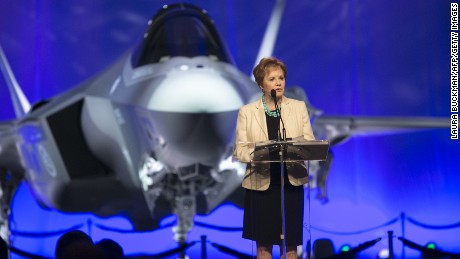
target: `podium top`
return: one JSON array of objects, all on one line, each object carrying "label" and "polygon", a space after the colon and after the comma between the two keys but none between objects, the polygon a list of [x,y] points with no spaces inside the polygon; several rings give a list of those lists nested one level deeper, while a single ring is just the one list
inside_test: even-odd
[{"label": "podium top", "polygon": [[272,155],[280,152],[281,149],[285,150],[283,161],[288,162],[310,161],[319,160],[326,160],[328,152],[329,146],[330,145],[328,140],[320,140],[310,141],[297,138],[292,140],[282,141],[271,140],[253,143],[245,143],[249,145],[254,144],[253,162],[279,162],[279,159],[273,159],[280,156]]}]

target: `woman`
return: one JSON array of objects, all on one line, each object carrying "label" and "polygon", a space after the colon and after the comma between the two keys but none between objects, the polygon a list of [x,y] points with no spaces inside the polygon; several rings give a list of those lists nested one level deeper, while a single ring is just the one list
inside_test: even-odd
[{"label": "woman", "polygon": [[[284,94],[287,71],[285,64],[276,58],[263,58],[253,70],[255,79],[262,92],[262,97],[258,100],[242,107],[239,112],[237,121],[234,157],[241,162],[248,163],[242,186],[246,189],[244,211],[243,238],[256,241],[257,251],[257,258],[272,258],[272,249],[275,244],[280,246],[282,256],[284,252],[282,245],[281,186],[280,163],[256,163],[252,162],[254,147],[247,143],[253,143],[262,141],[278,139],[280,124],[280,113],[284,124],[287,138],[295,138],[301,136],[307,140],[314,140],[309,117],[305,103],[285,97]],[[297,258],[297,246],[302,245],[304,192],[303,186],[308,180],[305,163],[286,163],[284,179],[285,211],[286,218],[285,222],[286,258]],[[276,90],[276,98],[278,106],[278,111],[271,95],[272,90]]]}]

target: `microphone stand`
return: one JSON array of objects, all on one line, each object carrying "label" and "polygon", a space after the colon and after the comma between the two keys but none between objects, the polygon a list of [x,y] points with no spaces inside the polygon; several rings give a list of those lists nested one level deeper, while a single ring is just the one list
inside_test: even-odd
[{"label": "microphone stand", "polygon": [[280,129],[279,122],[278,125],[278,141],[281,142],[280,147],[279,156],[280,154],[280,165],[281,195],[281,216],[282,224],[281,235],[282,245],[283,255],[284,259],[286,259],[286,238],[285,215],[285,210],[284,187],[284,162],[286,134],[284,123],[281,116],[281,111],[277,103],[276,96],[276,92],[272,89],[271,95],[275,104],[275,109],[278,113],[281,121],[283,125],[283,129],[282,130],[283,134],[281,134]]}]

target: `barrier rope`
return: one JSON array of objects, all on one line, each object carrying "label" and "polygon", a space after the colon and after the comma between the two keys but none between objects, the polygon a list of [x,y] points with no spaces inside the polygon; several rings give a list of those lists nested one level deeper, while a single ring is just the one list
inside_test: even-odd
[{"label": "barrier rope", "polygon": [[[401,213],[401,215],[387,222],[370,228],[354,231],[342,232],[329,230],[313,226],[311,228],[318,231],[331,234],[340,235],[354,235],[372,231],[381,228],[386,227],[400,221],[403,226],[405,221],[406,221],[423,228],[441,230],[460,227],[460,222],[446,225],[431,225],[424,223],[418,221]],[[65,229],[46,232],[32,232],[15,230],[11,230],[11,234],[15,236],[38,238],[61,235],[69,231],[83,228],[86,224],[79,224]],[[152,254],[140,255],[152,258],[164,258],[186,250],[200,241],[194,241],[179,246],[175,248],[156,254]],[[217,243],[209,242],[215,248],[224,253],[229,254],[238,258],[252,258],[254,257],[243,253]],[[228,232],[237,231],[242,231],[242,227],[232,227],[220,226],[197,221],[195,221],[195,225],[206,228]],[[127,230],[110,227],[100,224],[93,224],[98,228],[107,231],[121,233],[140,233],[155,232],[153,231],[145,231],[141,232],[133,230]],[[10,251],[17,254],[28,258],[43,259],[48,259],[48,258],[30,253],[11,246],[9,246]],[[400,237],[399,240],[403,241],[404,244],[408,246],[422,251],[423,249],[403,237]],[[163,225],[155,230],[173,227],[175,223],[174,220],[173,222]],[[454,255],[456,259],[458,255],[441,251],[434,251],[442,255]],[[89,229],[92,224],[89,220],[87,224]],[[364,247],[360,247],[359,252]],[[127,256],[128,258],[133,256]]]},{"label": "barrier rope", "polygon": [[415,220],[410,217],[406,217],[407,221],[415,225],[425,228],[430,229],[434,229],[438,230],[454,228],[460,227],[460,222],[455,223],[446,225],[431,225],[419,222],[420,221]]},{"label": "barrier rope", "polygon": [[[96,224],[94,225],[100,229],[107,231],[120,233],[124,234],[135,233],[150,233],[154,231],[150,230],[146,231],[128,230],[125,230],[111,227],[105,226],[101,224]],[[175,223],[176,222],[172,222],[167,224],[166,224],[159,227],[155,229],[155,231],[158,230],[173,227]]]},{"label": "barrier rope", "polygon": [[[393,224],[400,220],[409,222],[413,224],[424,228],[431,229],[436,229],[440,230],[447,229],[456,228],[460,227],[460,222],[455,223],[446,225],[431,225],[423,223],[405,215],[403,212],[400,217],[397,217],[387,222],[370,228],[354,231],[343,232],[335,231],[330,230],[314,226],[311,226],[312,229],[326,233],[340,235],[354,235],[372,231],[373,230],[385,227]],[[43,237],[56,236],[72,230],[84,228],[85,224],[79,224],[65,229],[53,231],[45,232],[31,232],[15,230],[11,230],[12,234],[17,236],[32,237]],[[206,228],[211,229],[230,232],[233,231],[242,231],[242,227],[232,227],[220,226],[206,223],[198,221],[194,221],[195,225]],[[98,228],[106,231],[122,233],[143,233],[154,232],[152,231],[141,231],[120,229],[107,226],[100,224],[93,224]],[[157,227],[156,230],[161,229],[169,228],[175,225],[175,221]]]},{"label": "barrier rope", "polygon": [[361,230],[356,231],[344,232],[343,232],[328,230],[312,226],[310,227],[313,229],[321,232],[338,235],[354,235],[372,231],[373,230],[391,225],[399,221],[399,217],[397,217],[383,224],[373,227]]},{"label": "barrier rope", "polygon": [[45,232],[31,232],[15,230],[11,230],[11,234],[18,236],[29,237],[46,237],[62,235],[63,234],[70,231],[80,229],[84,226],[84,224],[80,224],[66,229],[53,231]]},{"label": "barrier rope", "polygon": [[232,232],[233,231],[241,231],[244,229],[241,227],[228,227],[218,226],[210,224],[197,221],[195,221],[195,225],[203,227],[210,229],[214,229],[216,230]]}]

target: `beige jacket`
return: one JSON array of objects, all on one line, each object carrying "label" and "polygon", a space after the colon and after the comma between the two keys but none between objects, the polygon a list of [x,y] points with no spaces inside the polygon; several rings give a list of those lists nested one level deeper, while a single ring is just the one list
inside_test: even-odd
[{"label": "beige jacket", "polygon": [[[270,176],[269,163],[252,163],[254,146],[248,143],[264,141],[268,140],[268,134],[265,113],[261,99],[259,100],[241,107],[239,111],[236,128],[235,148],[233,154],[234,158],[243,163],[248,163],[242,185],[246,189],[258,190],[262,191],[268,189],[270,182]],[[287,138],[294,138],[302,135],[306,140],[315,140],[312,130],[309,117],[305,103],[294,99],[283,97],[281,105],[281,115],[285,126]],[[289,181],[293,186],[300,186],[309,181],[304,163],[286,163]]]}]

